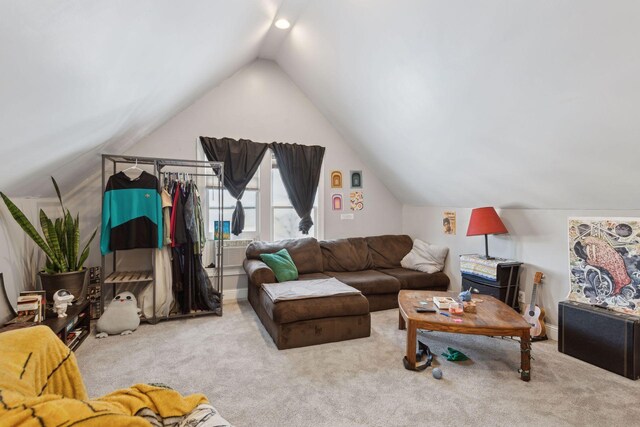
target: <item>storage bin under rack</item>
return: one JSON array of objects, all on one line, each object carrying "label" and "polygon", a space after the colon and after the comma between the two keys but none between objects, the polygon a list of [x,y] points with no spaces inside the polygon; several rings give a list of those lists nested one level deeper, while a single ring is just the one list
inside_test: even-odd
[{"label": "storage bin under rack", "polygon": [[[114,298],[119,285],[134,285],[153,286],[153,315],[150,319],[143,316],[142,320],[154,324],[161,320],[166,320],[200,316],[205,315],[222,315],[223,309],[223,251],[221,245],[214,245],[215,249],[214,257],[215,261],[214,275],[209,275],[213,280],[214,290],[220,294],[220,306],[215,310],[192,310],[188,313],[170,313],[165,316],[156,316],[156,284],[154,256],[150,254],[152,270],[134,271],[117,271],[117,253],[122,251],[113,251],[112,272],[106,274],[106,258],[103,254],[102,259],[101,308],[104,312],[106,295],[105,286],[111,285]],[[188,172],[189,176],[213,177],[219,181],[216,187],[218,204],[219,219],[222,223],[224,175],[224,163],[222,162],[126,156],[102,154],[102,190],[106,187],[107,170],[106,166],[109,160],[112,164],[112,174],[117,173],[117,164],[130,164],[153,166],[153,175],[157,177],[160,183],[161,173],[168,171],[162,169],[167,167],[204,169],[205,172],[209,170],[213,173]],[[169,171],[167,172],[180,174],[184,172]]]}]

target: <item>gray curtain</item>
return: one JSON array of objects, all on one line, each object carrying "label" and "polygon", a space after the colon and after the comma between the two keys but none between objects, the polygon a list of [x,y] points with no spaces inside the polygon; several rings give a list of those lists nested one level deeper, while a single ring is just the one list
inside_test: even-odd
[{"label": "gray curtain", "polygon": [[271,146],[274,152],[283,182],[290,201],[300,218],[299,229],[303,234],[307,234],[313,223],[311,215],[319,181],[325,147],[317,146],[308,146],[296,144],[288,144],[273,142]]},{"label": "gray curtain", "polygon": [[236,236],[240,234],[244,228],[244,211],[241,200],[246,187],[252,178],[259,166],[269,145],[264,143],[257,143],[249,140],[241,139],[237,141],[230,138],[213,138],[200,136],[200,141],[207,157],[211,161],[224,161],[224,186],[237,201],[233,214],[231,231]]}]

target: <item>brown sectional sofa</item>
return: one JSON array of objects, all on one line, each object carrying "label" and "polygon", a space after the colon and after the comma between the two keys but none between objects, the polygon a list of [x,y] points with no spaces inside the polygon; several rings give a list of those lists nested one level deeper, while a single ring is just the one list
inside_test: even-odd
[{"label": "brown sectional sofa", "polygon": [[[402,289],[416,289],[447,290],[450,279],[443,273],[430,274],[402,268],[399,261],[413,248],[412,239],[406,235],[385,235],[371,237],[318,241],[313,238],[307,238],[274,242],[253,242],[247,247],[244,268],[248,276],[248,298],[252,306],[279,349],[289,348],[370,336],[370,312],[397,307],[397,294]],[[362,295],[335,296],[273,303],[261,288],[262,284],[276,282],[274,273],[260,258],[260,254],[276,252],[285,247],[290,254],[299,272],[299,280],[306,280],[333,277],[361,291]]]}]

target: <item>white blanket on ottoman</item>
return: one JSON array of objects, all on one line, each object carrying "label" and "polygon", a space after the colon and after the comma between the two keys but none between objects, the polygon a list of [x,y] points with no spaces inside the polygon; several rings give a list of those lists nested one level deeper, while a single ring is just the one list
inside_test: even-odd
[{"label": "white blanket on ottoman", "polygon": [[324,297],[340,295],[354,295],[361,294],[360,291],[339,281],[335,278],[324,279],[289,281],[277,283],[266,283],[261,286],[265,292],[273,302],[302,299]]}]

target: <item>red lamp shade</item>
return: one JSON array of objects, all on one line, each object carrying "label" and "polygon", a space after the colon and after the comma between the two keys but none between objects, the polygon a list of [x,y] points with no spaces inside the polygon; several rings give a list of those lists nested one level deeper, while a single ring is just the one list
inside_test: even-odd
[{"label": "red lamp shade", "polygon": [[494,234],[507,234],[508,231],[493,207],[483,207],[481,208],[476,208],[472,210],[467,232],[467,236]]}]

